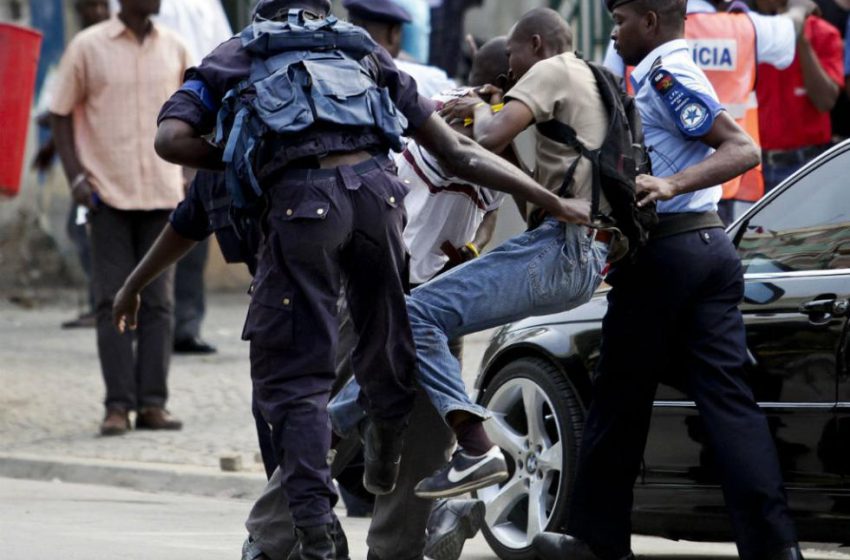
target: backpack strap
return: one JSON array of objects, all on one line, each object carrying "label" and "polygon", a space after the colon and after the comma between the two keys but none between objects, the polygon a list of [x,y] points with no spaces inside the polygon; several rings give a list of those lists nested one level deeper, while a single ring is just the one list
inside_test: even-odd
[{"label": "backpack strap", "polygon": [[589,150],[578,138],[574,128],[560,121],[554,119],[537,125],[538,131],[551,140],[568,146],[576,150],[579,155],[572,163],[565,174],[564,181],[558,193],[559,197],[566,197],[581,157],[585,157],[590,160],[592,167],[591,215],[594,219],[599,213],[601,190],[601,179],[599,165],[598,150]]}]

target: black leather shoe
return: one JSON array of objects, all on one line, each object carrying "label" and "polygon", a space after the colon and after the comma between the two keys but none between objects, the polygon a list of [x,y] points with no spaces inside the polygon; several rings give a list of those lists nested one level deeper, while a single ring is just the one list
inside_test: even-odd
[{"label": "black leather shoe", "polygon": [[426,543],[424,551],[425,556],[437,560],[458,560],[461,555],[465,541],[474,537],[480,529],[484,522],[485,506],[483,502],[479,500],[454,499],[437,501],[429,518],[426,530]]},{"label": "black leather shoe", "polygon": [[795,545],[794,546],[785,548],[769,556],[769,560],[804,560],[801,552],[799,546]]},{"label": "black leather shoe", "polygon": [[[335,549],[335,560],[350,560],[347,538],[341,525],[338,518],[334,517],[334,521],[329,527],[330,536],[333,541]],[[299,560],[301,551],[297,543],[287,558],[287,560]],[[270,560],[265,556],[261,556],[257,560]]]},{"label": "black leather shoe", "polygon": [[[587,544],[580,540],[570,536],[557,533],[543,532],[534,537],[532,544],[532,548],[536,553],[540,560],[603,560],[593,552]],[[621,560],[634,560],[634,555],[630,553]]]},{"label": "black leather shoe", "polygon": [[217,349],[198,337],[190,337],[192,338],[178,339],[175,340],[173,346],[173,352],[179,354],[209,354],[216,353]]},{"label": "black leather shoe", "polygon": [[335,517],[331,529],[331,536],[334,543],[336,555],[336,560],[350,560],[348,542],[344,531],[339,519]]},{"label": "black leather shoe", "polygon": [[298,543],[294,551],[294,556],[289,556],[295,560],[337,560],[336,552],[332,534],[334,525],[332,524],[301,528],[296,527],[295,532],[298,539]]},{"label": "black leather shoe", "polygon": [[264,554],[262,550],[259,549],[250,535],[243,543],[241,560],[270,560],[268,556]]},{"label": "black leather shoe", "polygon": [[403,439],[403,427],[368,421],[363,435],[364,453],[364,468],[363,483],[366,490],[375,495],[383,495],[391,493],[395,488],[399,472]]}]

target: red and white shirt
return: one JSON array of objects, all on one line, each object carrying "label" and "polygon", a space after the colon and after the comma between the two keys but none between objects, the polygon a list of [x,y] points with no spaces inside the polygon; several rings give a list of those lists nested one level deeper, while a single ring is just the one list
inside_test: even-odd
[{"label": "red and white shirt", "polygon": [[[444,267],[449,259],[440,248],[447,240],[455,247],[461,247],[473,239],[486,213],[499,208],[505,197],[504,193],[461,180],[444,171],[437,159],[411,139],[404,151],[396,157],[399,177],[411,188],[405,199],[408,222],[404,232],[404,240],[411,256],[410,269],[410,283],[420,284],[429,280]],[[448,100],[465,96],[470,88],[458,88],[441,93],[431,99],[437,102],[438,109]]]}]

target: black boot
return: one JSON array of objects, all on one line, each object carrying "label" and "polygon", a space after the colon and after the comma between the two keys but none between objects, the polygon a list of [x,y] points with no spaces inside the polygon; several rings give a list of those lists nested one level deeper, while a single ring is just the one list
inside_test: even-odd
[{"label": "black boot", "polygon": [[329,524],[312,527],[296,528],[295,532],[298,539],[298,544],[290,557],[294,560],[336,560],[336,551],[332,535],[334,524]]},{"label": "black boot", "polygon": [[[348,544],[343,528],[338,519],[334,515],[334,520],[331,525],[328,525],[330,536],[334,544],[335,550],[335,560],[350,560]],[[301,549],[297,542],[296,545],[292,550],[286,560],[300,560]],[[267,558],[263,556],[257,560],[263,560]]]},{"label": "black boot", "polygon": [[370,421],[366,426],[363,436],[364,444],[364,468],[363,483],[366,490],[375,495],[383,495],[391,493],[395,488],[396,482],[399,472],[403,440],[403,427]]},{"label": "black boot", "polygon": [[335,547],[336,557],[335,555],[336,560],[350,560],[348,542],[342,526],[338,518],[334,517],[334,521],[331,527],[331,534]]},{"label": "black boot", "polygon": [[[551,533],[543,532],[534,537],[532,544],[533,549],[541,560],[601,560],[601,558],[594,553],[587,544],[580,540],[570,536],[556,533]],[[630,553],[621,560],[634,560],[634,555]]]}]

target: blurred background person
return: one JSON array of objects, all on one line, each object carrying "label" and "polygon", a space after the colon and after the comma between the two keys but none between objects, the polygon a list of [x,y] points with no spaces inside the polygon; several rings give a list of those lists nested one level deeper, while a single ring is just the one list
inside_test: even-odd
[{"label": "blurred background person", "polygon": [[[173,347],[174,354],[208,354],[216,352],[216,348],[201,338],[201,329],[206,310],[204,271],[209,256],[209,239],[205,239],[199,243],[177,263],[174,282],[174,315],[175,321]],[[174,31],[184,40],[190,52],[192,65],[198,65],[205,55],[232,36],[233,32],[220,0],[162,0],[161,10],[156,19],[157,23]],[[184,177],[187,188],[194,178],[194,172],[187,172]],[[117,0],[112,0],[113,8],[117,9]],[[215,180],[224,180],[220,176]]]},{"label": "blurred background person", "polygon": [[411,15],[397,0],[343,0],[342,5],[348,12],[348,17],[351,22],[365,29],[375,41],[389,52],[398,68],[410,75],[416,80],[419,93],[425,97],[432,97],[444,91],[457,87],[456,83],[440,68],[408,60],[404,57],[403,44],[404,26],[414,20]]},{"label": "blurred background person", "polygon": [[[830,113],[845,85],[844,47],[839,30],[822,18],[812,15],[807,18],[802,32],[798,36],[794,61],[788,68],[780,70],[765,64],[760,64],[757,91],[759,110],[759,124],[763,154],[763,163],[766,193],[809,161],[831,146],[832,128]],[[789,6],[788,0],[754,0],[754,7],[758,12],[769,15],[785,13]]]},{"label": "blurred background person", "polygon": [[[815,0],[821,11],[820,16],[841,32],[842,39],[847,42],[848,29],[850,29],[850,0]],[[850,138],[850,94],[842,90],[831,113],[833,143],[837,143],[844,139]]]},{"label": "blurred background person", "polygon": [[145,289],[136,335],[119,333],[111,324],[112,298],[167,222],[170,212],[184,196],[181,169],[160,159],[154,151],[157,112],[168,96],[179,88],[190,61],[189,51],[177,35],[152,23],[150,17],[158,12],[160,0],[121,0],[121,13],[80,33],[70,43],[60,65],[50,108],[55,142],[76,203],[88,208],[92,250],[92,270],[97,312],[97,347],[106,390],[106,413],[99,430],[102,435],[122,435],[130,428],[130,411],[137,411],[136,429],[180,429],[183,424],[166,411],[168,372],[172,345],[173,272],[164,275]]}]

